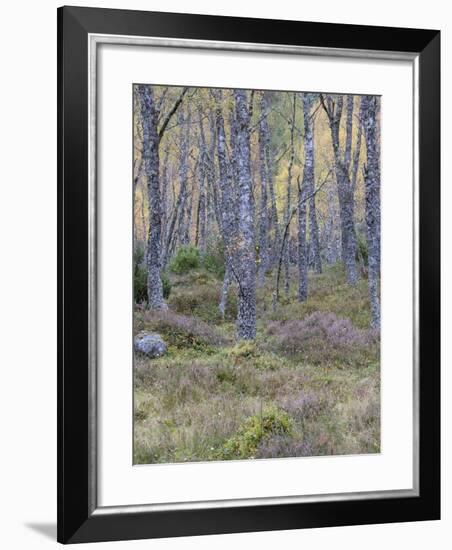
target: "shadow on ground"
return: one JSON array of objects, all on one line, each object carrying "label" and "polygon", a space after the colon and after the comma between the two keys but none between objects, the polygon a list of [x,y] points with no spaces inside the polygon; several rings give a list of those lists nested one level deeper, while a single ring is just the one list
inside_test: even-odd
[{"label": "shadow on ground", "polygon": [[56,541],[57,533],[57,528],[56,523],[26,523],[25,526],[30,529],[34,531],[51,540]]}]

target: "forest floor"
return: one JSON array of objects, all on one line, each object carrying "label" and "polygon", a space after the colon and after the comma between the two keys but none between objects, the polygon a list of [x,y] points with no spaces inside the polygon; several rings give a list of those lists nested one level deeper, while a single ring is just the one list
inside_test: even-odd
[{"label": "forest floor", "polygon": [[222,281],[204,270],[194,270],[182,275],[170,275],[172,289],[168,300],[169,312],[153,312],[136,305],[134,333],[144,330],[159,333],[168,345],[168,352],[160,358],[151,359],[135,355],[134,397],[135,409],[134,435],[134,463],[154,463],[366,453],[378,453],[380,448],[380,378],[378,333],[369,328],[369,308],[367,280],[362,279],[353,289],[346,284],[342,266],[327,266],[322,274],[309,275],[309,299],[304,303],[297,302],[296,271],[292,272],[290,291],[274,309],[272,303],[274,275],[268,276],[263,287],[258,288],[257,337],[255,342],[236,343],[234,319],[236,312],[235,292],[231,291],[224,321],[217,312]]}]

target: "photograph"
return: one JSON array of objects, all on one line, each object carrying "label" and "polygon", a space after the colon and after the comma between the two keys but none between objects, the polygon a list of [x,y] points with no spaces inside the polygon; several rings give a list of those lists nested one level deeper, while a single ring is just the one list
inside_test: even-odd
[{"label": "photograph", "polygon": [[[405,522],[418,523],[441,518],[440,249],[440,158],[441,22],[435,14],[399,10],[392,4],[367,13],[336,6],[297,10],[292,3],[271,13],[234,12],[229,5],[214,15],[205,9],[165,11],[64,6],[57,11],[57,444],[57,540],[65,544],[234,534],[238,541],[246,533],[298,531],[315,538],[328,527],[392,524],[406,540]],[[17,243],[29,242],[31,225],[10,223],[27,237],[9,240],[27,261],[22,275],[30,280],[30,266],[45,266],[41,245],[29,248],[40,260],[33,262]],[[346,547],[362,547],[362,528],[347,531]],[[12,110],[18,146],[31,125],[17,124],[17,109]],[[32,200],[30,206],[41,222],[52,222]],[[33,177],[32,196],[41,197],[43,190]],[[387,532],[376,545],[395,540],[392,530]],[[413,545],[425,545],[426,538],[415,535]],[[30,86],[12,87],[17,95]],[[52,124],[35,125],[45,133]]]},{"label": "photograph", "polygon": [[380,166],[382,133],[381,96],[310,91],[290,91],[189,87],[133,82],[133,167],[133,404],[133,464],[152,464],[370,454],[380,453]]}]

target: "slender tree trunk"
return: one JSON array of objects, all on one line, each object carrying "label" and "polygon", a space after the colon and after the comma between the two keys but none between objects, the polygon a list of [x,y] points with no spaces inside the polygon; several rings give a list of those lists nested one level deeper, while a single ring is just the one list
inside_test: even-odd
[{"label": "slender tree trunk", "polygon": [[288,296],[290,287],[290,238],[291,208],[292,210],[291,197],[292,175],[295,154],[294,141],[294,136],[296,112],[296,104],[297,94],[293,92],[292,105],[292,117],[290,123],[290,141],[289,158],[287,184],[286,204],[285,215],[285,224],[288,225],[287,230],[287,236],[284,242],[285,249],[284,252],[284,283],[285,295]]},{"label": "slender tree trunk", "polygon": [[299,273],[298,296],[299,301],[305,301],[308,296],[308,266],[309,260],[306,236],[307,222],[305,197],[312,193],[314,188],[314,150],[311,111],[312,101],[312,94],[305,93],[301,95],[303,107],[304,131],[304,165],[302,182],[299,191],[298,226],[298,261]]},{"label": "slender tree trunk", "polygon": [[351,158],[352,143],[353,123],[354,99],[354,95],[346,95],[347,100],[346,105],[347,105],[346,114],[346,135],[345,140],[344,161],[343,161],[345,169],[348,171],[350,166]]},{"label": "slender tree trunk", "polygon": [[312,117],[312,108],[316,95],[306,93],[302,95],[303,101],[304,124],[305,138],[305,160],[309,165],[305,165],[305,169],[303,181],[303,185],[305,185],[306,191],[310,196],[309,203],[309,224],[310,244],[309,249],[312,260],[312,264],[316,273],[322,273],[320,250],[319,234],[316,209],[314,189],[315,185],[315,165],[314,142],[314,123]]},{"label": "slender tree trunk", "polygon": [[380,269],[380,155],[378,130],[379,104],[379,98],[375,96],[362,96],[361,101],[361,110],[365,135],[367,155],[365,173],[365,188],[366,220],[368,252],[368,279],[371,310],[371,323],[374,328],[380,328],[380,306],[379,291]]},{"label": "slender tree trunk", "polygon": [[319,231],[317,218],[317,214],[315,200],[315,196],[312,196],[309,201],[309,211],[310,233],[310,253],[312,258],[312,262],[315,272],[319,274],[322,273],[322,267],[320,249]]},{"label": "slender tree trunk", "polygon": [[215,224],[216,224],[220,233],[221,233],[221,219],[218,194],[217,181],[217,176],[215,160],[216,152],[216,119],[214,109],[209,114],[209,133],[210,137],[208,147],[205,148],[208,153],[208,162],[206,166],[207,190],[207,203],[206,226],[206,245],[213,235]]},{"label": "slender tree trunk", "polygon": [[254,205],[252,187],[250,161],[250,144],[249,125],[250,117],[245,90],[234,90],[237,129],[236,144],[236,155],[238,172],[239,220],[240,246],[240,273],[237,322],[237,338],[242,339],[254,339],[256,335],[256,267],[254,245]]},{"label": "slender tree trunk", "polygon": [[220,314],[224,317],[225,310],[228,291],[231,280],[231,274],[233,270],[233,265],[236,246],[235,242],[236,234],[236,229],[234,209],[235,202],[234,197],[234,190],[231,179],[231,172],[228,165],[226,141],[224,126],[224,121],[221,103],[222,95],[222,90],[213,90],[216,103],[215,113],[216,117],[216,137],[219,175],[218,179],[219,183],[221,204],[220,231],[222,235],[224,245],[225,263],[225,272],[223,284],[222,294],[219,306]]},{"label": "slender tree trunk", "polygon": [[229,289],[231,282],[231,271],[230,264],[228,261],[225,265],[225,271],[223,279],[220,302],[218,307],[221,316],[224,320],[225,315]]},{"label": "slender tree trunk", "polygon": [[303,198],[306,196],[304,180],[298,191],[298,267],[299,273],[298,280],[298,300],[301,302],[306,301],[308,296],[308,260],[307,253],[306,230],[307,223],[306,216],[306,202]]},{"label": "slender tree trunk", "polygon": [[144,85],[138,85],[138,91],[140,98],[143,133],[143,147],[144,167],[148,188],[149,218],[149,229],[146,259],[148,275],[147,280],[148,304],[150,308],[159,309],[166,309],[167,305],[163,297],[163,287],[160,274],[161,256],[161,208],[159,178],[159,137],[157,128],[158,116],[152,86]]},{"label": "slender tree trunk", "polygon": [[[338,96],[333,99],[331,96],[324,97],[320,95],[321,102],[329,120],[331,134],[335,161],[335,171],[338,193],[341,223],[342,251],[342,258],[346,268],[347,282],[351,285],[356,284],[358,277],[356,265],[356,238],[354,220],[354,193],[348,171],[350,167],[345,162],[349,162],[350,154],[347,149],[349,141],[351,140],[351,128],[348,134],[346,129],[346,144],[344,154],[341,153],[339,134],[340,125],[343,107],[343,96]],[[353,109],[349,102],[347,117],[352,123]]]},{"label": "slender tree trunk", "polygon": [[163,269],[164,267],[163,263],[165,258],[166,253],[165,249],[166,241],[166,237],[168,218],[168,193],[167,195],[168,187],[168,149],[166,149],[164,153],[163,162],[161,169],[161,195],[162,215],[161,238],[161,253],[160,257],[161,263],[160,268]]},{"label": "slender tree trunk", "polygon": [[179,215],[178,238],[180,246],[188,244],[187,239],[187,231],[188,201],[189,197],[188,188],[189,149],[189,140],[191,117],[190,111],[185,117],[182,109],[179,109],[178,114],[178,122],[180,126],[180,134],[181,132],[180,143],[179,174],[181,201]]},{"label": "slender tree trunk", "polygon": [[337,208],[334,193],[331,185],[327,192],[328,206],[326,228],[326,236],[325,236],[327,252],[326,253],[327,262],[330,264],[336,263],[340,258],[338,247],[338,229],[336,226],[336,221],[338,218]]},{"label": "slender tree trunk", "polygon": [[275,191],[274,186],[274,176],[273,172],[274,166],[274,156],[271,141],[271,135],[268,122],[269,102],[270,97],[267,91],[262,94],[262,107],[267,116],[261,117],[262,129],[262,134],[265,141],[266,178],[270,202],[270,222],[269,227],[272,231],[271,240],[269,236],[267,247],[269,251],[269,266],[274,267],[277,260],[280,248],[280,236],[278,216]]},{"label": "slender tree trunk", "polygon": [[175,202],[169,224],[167,223],[168,228],[166,234],[166,245],[164,249],[164,256],[162,262],[163,267],[166,267],[174,249],[174,246],[176,239],[177,241],[175,228],[181,212],[181,206],[185,193],[185,189],[180,189]]},{"label": "slender tree trunk", "polygon": [[199,111],[200,139],[200,150],[199,173],[199,194],[197,214],[197,221],[196,244],[203,254],[206,252],[206,181],[208,169],[208,162],[207,148],[203,124],[201,111]]},{"label": "slender tree trunk", "polygon": [[195,242],[195,246],[200,249],[201,254],[205,254],[206,250],[206,198],[205,181],[205,177],[200,175],[199,180],[199,186],[198,201],[196,213],[196,221]]},{"label": "slender tree trunk", "polygon": [[[238,165],[236,157],[237,143],[237,126],[235,108],[234,92],[232,89],[231,94],[232,105],[230,106],[228,118],[229,126],[229,148],[230,154],[228,166],[229,170],[228,173],[231,187],[232,207],[231,222],[237,229],[239,221],[239,217],[237,205],[239,200],[238,189]],[[253,103],[252,98],[249,103],[250,109],[252,109]],[[237,230],[234,238],[237,239]],[[255,92],[251,92],[253,98]],[[250,121],[252,114],[251,116],[252,111],[250,111]]]},{"label": "slender tree trunk", "polygon": [[183,228],[183,233],[182,244],[185,246],[189,245],[191,241],[191,229],[192,223],[193,205],[194,187],[194,183],[192,183],[191,189],[189,193],[189,199],[187,207],[186,215]]},{"label": "slender tree trunk", "polygon": [[267,128],[267,118],[268,114],[267,103],[265,99],[265,92],[263,92],[261,98],[261,117],[259,125],[259,134],[258,138],[259,146],[259,166],[260,188],[260,201],[259,224],[259,258],[258,283],[261,287],[264,282],[266,272],[269,266],[268,235],[267,182],[267,173],[266,150],[268,139],[266,134]]},{"label": "slender tree trunk", "polygon": [[[358,171],[360,156],[362,137],[362,128],[363,126],[360,120],[358,126],[355,147],[353,155],[351,174],[351,182],[353,195],[355,196],[358,175]],[[361,108],[360,109],[360,119],[361,119]]]}]

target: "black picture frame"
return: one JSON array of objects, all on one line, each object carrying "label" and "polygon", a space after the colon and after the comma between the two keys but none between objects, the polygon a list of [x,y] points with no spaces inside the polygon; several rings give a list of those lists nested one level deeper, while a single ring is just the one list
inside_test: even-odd
[{"label": "black picture frame", "polygon": [[[241,18],[74,7],[58,8],[58,456],[58,542],[68,543],[306,528],[360,524],[434,520],[440,516],[440,31]],[[88,120],[88,37],[89,33],[160,37],[392,52],[409,52],[416,55],[419,68],[418,94],[419,98],[419,274],[419,484],[419,496],[402,498],[378,498],[265,505],[160,511],[98,511],[92,499],[93,481],[90,468],[93,458],[89,411],[91,395],[89,365],[89,299],[90,273],[89,269]]]}]

